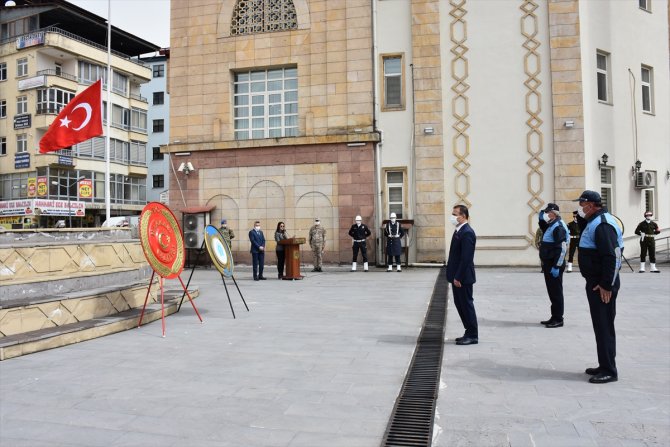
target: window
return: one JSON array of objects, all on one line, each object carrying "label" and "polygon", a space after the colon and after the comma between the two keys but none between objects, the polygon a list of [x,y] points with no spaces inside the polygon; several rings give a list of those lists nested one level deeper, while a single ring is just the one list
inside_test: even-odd
[{"label": "window", "polygon": [[146,143],[138,141],[131,141],[129,145],[129,164],[139,165],[146,166]]},{"label": "window", "polygon": [[119,94],[126,96],[128,89],[128,79],[126,76],[119,73],[113,70],[113,78],[112,91]]},{"label": "window", "polygon": [[32,32],[39,28],[38,23],[39,22],[38,15],[31,16],[8,22],[0,24],[0,40],[4,40],[13,37]]},{"label": "window", "polygon": [[27,76],[28,72],[28,59],[26,58],[21,58],[17,60],[17,77],[20,77]]},{"label": "window", "polygon": [[107,72],[106,68],[98,65],[83,61],[79,61],[79,82],[86,84],[92,84],[101,79],[103,80],[103,87],[107,87]]},{"label": "window", "polygon": [[614,209],[613,208],[614,204],[613,189],[613,167],[601,167],[600,171],[601,183],[601,197],[603,206],[607,208],[609,212],[614,213]]},{"label": "window", "polygon": [[21,153],[28,152],[27,141],[27,134],[18,134],[16,138],[17,138],[17,148],[16,153]]},{"label": "window", "polygon": [[383,66],[383,109],[404,109],[403,80],[404,78],[403,73],[404,71],[402,55],[392,55],[388,56],[382,56]]},{"label": "window", "polygon": [[611,104],[610,73],[610,54],[598,51],[597,54],[597,65],[596,69],[597,77],[597,89],[598,101],[601,102]]},{"label": "window", "polygon": [[163,160],[164,158],[164,154],[160,152],[160,147],[158,146],[152,148],[153,154],[153,160]]},{"label": "window", "polygon": [[0,81],[6,81],[7,79],[7,63],[5,62],[1,63],[0,64]]},{"label": "window", "polygon": [[651,0],[639,0],[639,8],[646,11],[651,12]]},{"label": "window", "polygon": [[74,98],[75,93],[57,88],[51,88],[47,89],[41,89],[37,91],[37,114],[58,114],[64,106]]},{"label": "window", "polygon": [[158,65],[153,65],[153,78],[159,78],[164,77],[164,64],[156,64]]},{"label": "window", "polygon": [[28,113],[28,107],[27,96],[23,95],[25,96],[21,96],[17,97],[17,115],[24,114]]},{"label": "window", "polygon": [[233,12],[231,27],[231,35],[239,35],[261,33],[279,31],[293,29],[297,29],[297,16],[293,2],[290,0],[238,0],[235,5]]},{"label": "window", "polygon": [[7,153],[7,146],[6,137],[0,137],[0,156],[8,154]]},{"label": "window", "polygon": [[236,140],[298,136],[298,89],[297,68],[279,68],[275,69],[244,72],[235,74],[234,91],[234,127]]},{"label": "window", "polygon": [[0,100],[0,118],[6,118],[7,110],[6,100]]},{"label": "window", "polygon": [[163,105],[164,103],[164,92],[153,92],[153,105]]},{"label": "window", "polygon": [[403,219],[404,197],[404,171],[386,171],[386,195],[388,207],[387,206],[388,211],[387,216],[395,212],[398,219]]},{"label": "window", "polygon": [[146,133],[147,129],[147,111],[145,110],[133,108],[131,111],[131,130]]},{"label": "window", "polygon": [[112,104],[112,118],[111,125],[117,127],[128,130],[130,126],[130,110],[115,104]]},{"label": "window", "polygon": [[164,175],[154,175],[152,176],[153,180],[153,188],[160,188],[164,187]]},{"label": "window", "polygon": [[642,108],[644,112],[653,113],[654,109],[653,92],[653,68],[646,66],[642,66],[641,69],[642,102]]},{"label": "window", "polygon": [[651,211],[654,216],[656,216],[655,195],[655,190],[652,188],[642,190],[643,198],[643,202],[645,206],[644,211]]},{"label": "window", "polygon": [[164,120],[162,119],[156,119],[158,120],[153,120],[153,132],[156,133],[160,132],[164,132]]}]

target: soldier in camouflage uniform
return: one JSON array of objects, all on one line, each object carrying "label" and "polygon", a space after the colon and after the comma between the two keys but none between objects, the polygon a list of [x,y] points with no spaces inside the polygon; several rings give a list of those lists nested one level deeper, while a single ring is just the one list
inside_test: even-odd
[{"label": "soldier in camouflage uniform", "polygon": [[221,226],[219,229],[220,233],[221,233],[223,238],[226,242],[227,243],[229,248],[231,248],[231,241],[235,236],[234,231],[227,226],[227,220],[222,218],[221,222]]},{"label": "soldier in camouflage uniform", "polygon": [[322,272],[322,255],[325,250],[326,240],[326,230],[321,226],[319,218],[316,218],[314,225],[310,228],[309,235],[309,243],[314,255],[314,267],[312,272]]}]

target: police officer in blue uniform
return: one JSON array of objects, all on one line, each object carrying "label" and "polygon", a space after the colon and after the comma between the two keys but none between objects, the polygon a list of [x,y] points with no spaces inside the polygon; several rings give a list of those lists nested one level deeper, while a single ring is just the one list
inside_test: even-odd
[{"label": "police officer in blue uniform", "polygon": [[554,203],[549,203],[545,209],[540,212],[539,225],[544,234],[540,245],[539,254],[547,290],[551,304],[551,318],[540,322],[548,328],[557,328],[563,326],[564,300],[562,279],[565,266],[565,258],[569,241],[569,229],[561,217],[559,207]]},{"label": "police officer in blue uniform", "polygon": [[616,312],[616,300],[620,286],[620,271],[623,247],[622,232],[612,215],[603,208],[600,194],[594,191],[586,190],[575,201],[579,202],[579,220],[582,231],[579,245],[578,258],[581,273],[586,281],[586,291],[597,347],[598,367],[585,369],[585,373],[592,376],[589,383],[602,384],[619,380],[615,361],[616,351],[616,339],[614,323]]}]

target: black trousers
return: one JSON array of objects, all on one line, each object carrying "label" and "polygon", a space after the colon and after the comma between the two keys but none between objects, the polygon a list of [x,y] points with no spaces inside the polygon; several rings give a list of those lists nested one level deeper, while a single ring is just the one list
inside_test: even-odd
[{"label": "black trousers", "polygon": [[284,273],[285,263],[285,251],[281,250],[283,251],[276,251],[277,260],[277,264],[278,276],[282,277]]},{"label": "black trousers", "polygon": [[569,263],[573,263],[574,255],[579,243],[579,239],[577,238],[572,238],[571,236],[569,247],[569,252],[568,261]]},{"label": "black trousers", "polygon": [[461,287],[457,287],[452,284],[452,291],[454,299],[454,303],[459,315],[465,329],[464,336],[470,338],[478,338],[478,326],[476,313],[474,305],[473,294],[473,284],[461,284]]},{"label": "black trousers", "polygon": [[264,262],[264,258],[265,252],[260,252],[256,253],[252,252],[253,279],[257,279],[263,276]]},{"label": "black trousers", "polygon": [[648,251],[649,255],[649,259],[651,263],[656,263],[655,252],[655,239],[650,237],[645,237],[640,243],[641,250],[641,254],[640,256],[641,262],[645,262],[646,256]]},{"label": "black trousers", "polygon": [[551,319],[555,321],[563,321],[564,311],[564,300],[563,287],[562,283],[565,266],[561,267],[559,270],[559,274],[557,278],[553,277],[550,272],[552,267],[549,265],[543,265],[543,273],[546,287],[551,304]]},{"label": "black trousers", "polygon": [[352,247],[353,253],[353,257],[352,262],[357,262],[358,255],[359,249],[361,253],[363,258],[363,262],[368,262],[366,244],[366,242],[354,242]]},{"label": "black trousers", "polygon": [[599,368],[602,373],[609,374],[614,376],[618,375],[615,361],[616,351],[616,337],[614,323],[616,312],[616,299],[620,285],[619,277],[618,276],[612,289],[612,296],[608,304],[603,303],[598,290],[592,290],[597,284],[596,282],[587,280],[586,285],[586,292],[588,300],[591,318],[595,336]]}]

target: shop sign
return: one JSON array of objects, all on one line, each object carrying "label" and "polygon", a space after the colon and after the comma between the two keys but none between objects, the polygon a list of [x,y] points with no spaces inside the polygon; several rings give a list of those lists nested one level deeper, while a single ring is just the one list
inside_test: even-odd
[{"label": "shop sign", "polygon": [[15,169],[29,168],[30,166],[30,154],[26,152],[22,153],[19,153],[15,154]]},{"label": "shop sign", "polygon": [[37,195],[37,178],[32,177],[27,179],[27,193],[28,197],[36,197]]},{"label": "shop sign", "polygon": [[82,198],[90,199],[91,198],[93,194],[93,190],[92,179],[83,179],[79,181],[79,197]]},{"label": "shop sign", "polygon": [[48,192],[48,181],[46,176],[40,176],[42,177],[37,177],[37,195],[41,197],[42,196],[46,196]]}]

